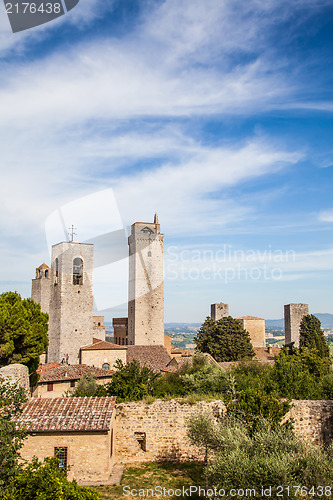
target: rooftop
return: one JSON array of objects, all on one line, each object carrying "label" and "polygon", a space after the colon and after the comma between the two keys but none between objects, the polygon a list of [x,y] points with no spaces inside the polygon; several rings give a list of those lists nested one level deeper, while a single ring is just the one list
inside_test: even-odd
[{"label": "rooftop", "polygon": [[150,345],[131,345],[127,347],[127,363],[137,360],[141,366],[146,366],[154,371],[158,372],[166,368],[167,364],[172,360],[171,356],[167,352],[163,345],[159,345],[154,346]]},{"label": "rooftop", "polygon": [[[38,369],[41,376],[40,377],[39,383],[49,383],[53,382],[62,381],[79,380],[83,375],[87,375],[91,374],[98,378],[104,378],[111,377],[115,373],[114,371],[81,364],[77,365],[58,364],[58,366],[53,366],[48,369],[47,365],[43,365]],[[51,362],[50,365],[54,365]]]},{"label": "rooftop", "polygon": [[23,405],[23,412],[18,421],[26,427],[31,432],[64,432],[87,431],[108,431],[110,428],[113,411],[115,407],[116,397],[74,397],[72,398],[33,398]]},{"label": "rooftop", "polygon": [[97,342],[95,338],[92,344],[81,347],[81,350],[93,350],[122,349],[127,349],[127,345],[120,345],[112,343],[105,341],[99,341]]},{"label": "rooftop", "polygon": [[249,315],[247,315],[242,317],[236,318],[238,319],[253,320],[263,320],[264,322],[264,318],[257,317]]}]

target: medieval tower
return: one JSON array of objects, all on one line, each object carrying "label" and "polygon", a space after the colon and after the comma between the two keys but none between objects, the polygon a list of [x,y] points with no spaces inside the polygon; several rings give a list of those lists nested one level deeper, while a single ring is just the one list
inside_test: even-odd
[{"label": "medieval tower", "polygon": [[163,249],[164,235],[160,233],[160,226],[157,215],[155,214],[153,223],[137,222],[131,225],[131,233],[128,240],[129,246],[129,289],[128,312],[128,345],[164,345],[164,297],[163,274]]},{"label": "medieval tower", "polygon": [[71,364],[79,364],[80,346],[92,344],[93,340],[93,245],[72,241],[57,244],[52,247],[51,270],[44,265],[37,269],[37,275],[32,284],[32,299],[41,304],[42,310],[49,313],[49,344],[47,352],[47,362],[60,362],[65,359]]},{"label": "medieval tower", "polygon": [[300,324],[304,316],[309,315],[309,308],[308,304],[289,304],[284,306],[285,335],[285,344],[287,345],[293,343],[295,347],[299,347],[299,332]]}]

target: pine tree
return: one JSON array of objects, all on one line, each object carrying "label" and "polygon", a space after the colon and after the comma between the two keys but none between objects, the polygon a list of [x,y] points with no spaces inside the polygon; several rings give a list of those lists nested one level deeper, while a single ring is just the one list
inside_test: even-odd
[{"label": "pine tree", "polygon": [[194,340],[199,351],[211,354],[218,362],[237,361],[246,357],[253,357],[255,353],[252,346],[249,333],[243,327],[241,322],[229,316],[216,321],[209,317],[207,317]]},{"label": "pine tree", "polygon": [[324,334],[321,328],[321,322],[316,316],[312,315],[308,315],[303,317],[300,326],[300,349],[304,348],[315,349],[320,357],[330,357],[329,348],[325,339]]},{"label": "pine tree", "polygon": [[18,293],[14,292],[7,292],[0,295],[0,366],[4,366],[13,363],[22,363],[29,367],[30,374],[38,367],[39,361],[39,357],[45,350],[48,344],[48,315],[41,312],[40,304],[35,303],[32,299],[22,299]]}]

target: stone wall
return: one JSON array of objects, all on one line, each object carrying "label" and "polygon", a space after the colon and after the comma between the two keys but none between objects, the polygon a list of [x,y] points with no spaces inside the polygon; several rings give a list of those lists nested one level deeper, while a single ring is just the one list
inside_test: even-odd
[{"label": "stone wall", "polygon": [[[212,408],[214,415],[219,416],[225,412],[225,406],[223,401],[201,402],[194,405],[183,404],[175,400],[167,401],[157,400],[150,405],[143,402],[121,404],[117,404],[116,427],[116,462],[121,463],[128,463],[160,460],[178,460],[203,459],[203,454],[198,448],[191,446],[186,436],[185,421],[188,416],[199,408]],[[332,423],[333,401],[297,401],[293,400],[291,409],[286,418],[293,418],[295,422],[295,429],[297,433],[316,443],[321,441],[328,442],[332,436]]]},{"label": "stone wall", "polygon": [[333,401],[323,400],[314,401],[304,400],[293,400],[291,410],[285,417],[294,419],[294,424],[296,433],[310,439],[317,444],[322,440],[326,443],[332,439],[332,430],[333,422],[332,418],[333,414]]},{"label": "stone wall", "polygon": [[115,362],[119,359],[126,365],[126,355],[127,349],[126,348],[122,349],[86,349],[88,350],[81,349],[81,363],[86,365],[95,367],[102,368],[104,363],[108,363],[111,370],[115,370],[114,369]]},{"label": "stone wall", "polygon": [[27,366],[21,364],[15,363],[16,364],[11,364],[4,367],[0,368],[0,376],[6,379],[15,384],[16,383],[21,387],[30,395],[29,388],[29,371]]},{"label": "stone wall", "polygon": [[223,401],[203,402],[194,405],[181,403],[175,400],[167,401],[157,400],[150,405],[143,402],[121,404],[117,404],[116,423],[116,462],[121,463],[141,462],[159,460],[179,460],[202,459],[203,455],[198,448],[191,446],[186,436],[185,421],[188,416],[200,407],[205,408],[211,407],[216,417],[226,410]]},{"label": "stone wall", "polygon": [[221,302],[222,303],[211,304],[211,313],[210,315],[212,319],[216,321],[224,317],[230,316],[229,315],[229,305]]}]

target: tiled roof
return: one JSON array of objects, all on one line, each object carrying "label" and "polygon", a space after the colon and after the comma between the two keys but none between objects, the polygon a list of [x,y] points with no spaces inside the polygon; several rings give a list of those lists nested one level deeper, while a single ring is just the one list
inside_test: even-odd
[{"label": "tiled roof", "polygon": [[166,368],[167,364],[172,360],[171,356],[167,352],[163,345],[159,346],[145,345],[143,346],[137,345],[133,346],[127,346],[127,363],[137,360],[142,366],[146,366],[154,371],[158,372]]},{"label": "tiled roof", "polygon": [[50,269],[49,266],[44,263],[37,269]]},{"label": "tiled roof", "polygon": [[122,349],[127,349],[127,346],[123,346],[105,341],[98,341],[100,342],[95,342],[92,344],[86,346],[82,346],[80,350],[103,350]]},{"label": "tiled roof", "polygon": [[38,367],[37,372],[37,373],[41,375],[41,374],[45,373],[51,369],[56,367],[63,366],[61,363],[55,362],[49,362],[51,363],[42,364]]},{"label": "tiled roof", "polygon": [[236,319],[254,320],[264,320],[264,318],[257,317],[249,315],[246,316],[244,316]]},{"label": "tiled roof", "polygon": [[63,381],[78,380],[84,375],[92,374],[97,378],[111,377],[115,373],[114,371],[90,366],[86,365],[73,365],[61,364],[58,366],[51,368],[43,373],[42,371],[39,383]]},{"label": "tiled roof", "polygon": [[116,397],[74,397],[72,398],[33,398],[23,405],[23,411],[18,422],[23,425],[31,432],[63,432],[86,431],[108,431],[110,427],[112,415],[115,405]]}]

